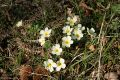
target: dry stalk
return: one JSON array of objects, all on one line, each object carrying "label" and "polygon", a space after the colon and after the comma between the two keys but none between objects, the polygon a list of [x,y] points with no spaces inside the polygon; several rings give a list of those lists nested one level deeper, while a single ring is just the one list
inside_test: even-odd
[{"label": "dry stalk", "polygon": [[103,47],[104,46],[102,40],[104,36],[104,33],[102,32],[103,28],[106,15],[106,12],[105,12],[101,26],[101,27],[98,40],[99,48],[100,48],[99,51],[99,55],[98,68],[98,75],[97,80],[100,80],[100,75],[101,63],[101,59],[102,55]]}]

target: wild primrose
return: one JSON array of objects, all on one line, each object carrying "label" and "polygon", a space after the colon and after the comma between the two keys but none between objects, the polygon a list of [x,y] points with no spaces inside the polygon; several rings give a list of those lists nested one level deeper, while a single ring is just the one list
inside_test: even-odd
[{"label": "wild primrose", "polygon": [[66,25],[68,26],[63,27],[63,33],[66,33],[67,35],[71,35],[71,33],[73,29],[74,28],[70,28],[70,26]]},{"label": "wild primrose", "polygon": [[57,67],[56,63],[52,61],[54,60],[51,59],[46,60],[48,61],[44,61],[44,64],[45,68],[51,72],[53,72],[55,67]]},{"label": "wild primrose", "polygon": [[[49,60],[45,61],[44,62],[45,69],[49,70],[51,72],[55,71],[53,70],[60,71],[62,68],[63,70],[66,66],[65,61],[63,58],[61,58],[62,53],[64,49],[64,47],[68,47],[67,48],[71,47],[72,43],[73,45],[73,40],[75,39],[80,40],[83,36],[83,32],[85,29],[85,27],[80,24],[76,24],[77,22],[77,16],[72,16],[74,17],[68,17],[67,20],[67,25],[66,25],[62,28],[63,32],[63,34],[67,34],[60,40],[62,40],[62,46],[60,46],[61,44],[59,43],[53,45],[51,49],[51,52],[50,53],[55,55],[60,57],[56,57],[58,58],[54,57],[55,58],[57,59],[47,59]],[[39,41],[42,47],[45,43],[45,38],[46,38],[50,37],[51,33],[51,29],[49,29],[46,27],[45,29],[40,31],[40,33],[41,37],[40,37]],[[87,30],[87,31],[89,35],[91,35],[95,34],[95,32],[94,28],[89,29],[88,27]],[[59,59],[57,62],[56,60],[59,58]],[[56,61],[56,63],[53,61],[54,60]]]},{"label": "wild primrose", "polygon": [[68,47],[72,46],[70,45],[73,44],[73,41],[70,36],[66,36],[68,37],[63,37],[62,40],[62,46]]},{"label": "wild primrose", "polygon": [[74,28],[73,35],[74,33],[74,38],[78,40],[80,40],[83,36],[83,35],[82,31],[78,28],[76,28],[75,30]]},{"label": "wild primrose", "polygon": [[46,37],[50,37],[51,31],[52,30],[47,28],[49,27],[46,27],[45,30],[41,30],[40,32],[41,36]]},{"label": "wild primrose", "polygon": [[62,67],[64,69],[66,67],[65,60],[62,58],[60,58],[58,62],[57,60],[57,64],[56,71],[60,71]]},{"label": "wild primrose", "polygon": [[61,49],[59,44],[55,44],[52,48],[52,54],[60,55],[62,52],[62,47]]},{"label": "wild primrose", "polygon": [[74,25],[77,21],[77,16],[72,16],[74,17],[68,17],[67,20],[67,24],[71,25],[69,26],[74,26]]}]

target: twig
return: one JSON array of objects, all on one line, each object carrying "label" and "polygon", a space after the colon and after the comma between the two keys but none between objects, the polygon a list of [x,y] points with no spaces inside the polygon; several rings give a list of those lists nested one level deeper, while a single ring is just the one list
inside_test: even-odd
[{"label": "twig", "polygon": [[[98,67],[98,80],[100,80],[100,76],[101,64],[101,59],[103,47],[102,41],[101,40],[100,45],[99,55],[99,59],[98,64],[99,62]],[[103,36],[102,34],[102,38],[103,40]]]},{"label": "twig", "polygon": [[98,44],[99,44],[102,32],[103,26],[104,26],[104,22],[106,15],[106,11],[103,18],[103,22],[102,22],[100,31],[98,39]]},{"label": "twig", "polygon": [[102,54],[101,56],[103,48],[102,40],[100,42],[100,38],[101,39],[103,39],[104,35],[103,33],[102,35],[102,32],[103,28],[106,15],[106,12],[105,12],[101,26],[101,27],[98,40],[98,44],[101,44],[99,46],[100,50],[99,51],[99,55],[98,68],[98,75],[97,80],[100,80],[100,74],[101,62],[101,58]]},{"label": "twig", "polygon": [[78,57],[84,54],[85,53],[82,53],[78,55],[73,58],[70,63],[71,63]]}]

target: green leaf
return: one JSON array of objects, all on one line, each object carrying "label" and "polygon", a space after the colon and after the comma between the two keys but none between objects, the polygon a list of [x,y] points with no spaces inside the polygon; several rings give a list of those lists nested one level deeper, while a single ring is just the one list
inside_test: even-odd
[{"label": "green leaf", "polygon": [[114,4],[116,5],[112,5],[111,8],[111,9],[113,13],[117,13],[120,14],[120,4]]},{"label": "green leaf", "polygon": [[23,52],[19,52],[17,58],[17,65],[21,65],[23,58]]},{"label": "green leaf", "polygon": [[51,48],[52,46],[52,45],[51,41],[46,41],[44,45],[44,48],[47,49]]}]

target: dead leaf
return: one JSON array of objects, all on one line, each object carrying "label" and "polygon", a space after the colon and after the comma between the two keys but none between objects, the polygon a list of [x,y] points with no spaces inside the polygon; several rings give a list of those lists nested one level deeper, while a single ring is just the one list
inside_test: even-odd
[{"label": "dead leaf", "polygon": [[104,76],[105,79],[110,80],[118,80],[118,74],[115,72],[108,72],[110,73],[106,73]]},{"label": "dead leaf", "polygon": [[20,80],[28,80],[28,75],[29,77],[32,72],[32,67],[28,65],[22,65],[20,69],[19,76],[20,74]]},{"label": "dead leaf", "polygon": [[94,11],[94,9],[90,7],[84,2],[80,2],[79,6],[85,11],[85,15],[88,16],[90,15],[90,11]]},{"label": "dead leaf", "polygon": [[115,67],[116,70],[118,75],[120,76],[120,65],[118,64],[116,64]]},{"label": "dead leaf", "polygon": [[48,76],[49,74],[49,72],[44,68],[40,66],[37,66],[35,69],[34,73],[36,74],[33,76],[33,80],[43,80],[43,76]]},{"label": "dead leaf", "polygon": [[92,10],[93,12],[94,9],[88,6],[86,6],[88,5],[84,3],[86,2],[82,2],[78,5],[81,7],[85,9],[86,10],[87,9],[88,10]]}]

